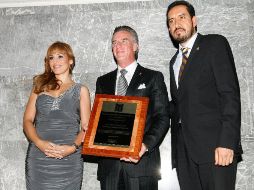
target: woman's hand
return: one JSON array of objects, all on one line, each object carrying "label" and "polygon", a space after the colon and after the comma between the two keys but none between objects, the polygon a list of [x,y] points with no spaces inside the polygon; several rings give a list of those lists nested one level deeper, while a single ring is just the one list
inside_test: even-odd
[{"label": "woman's hand", "polygon": [[76,150],[75,146],[71,145],[57,145],[56,144],[55,149],[56,152],[61,154],[61,158],[65,157],[76,152]]},{"label": "woman's hand", "polygon": [[60,151],[56,149],[57,145],[51,142],[43,140],[40,140],[36,143],[35,144],[47,157],[56,158],[62,158],[62,156],[61,151]]}]

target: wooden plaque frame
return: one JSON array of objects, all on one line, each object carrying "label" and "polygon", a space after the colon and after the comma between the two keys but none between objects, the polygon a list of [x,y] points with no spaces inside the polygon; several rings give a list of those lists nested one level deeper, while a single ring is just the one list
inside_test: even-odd
[{"label": "wooden plaque frame", "polygon": [[[131,157],[139,160],[139,154],[141,147],[143,139],[145,125],[148,106],[149,98],[145,97],[129,96],[121,96],[101,94],[97,94],[95,98],[94,103],[89,122],[88,129],[85,136],[82,152],[82,154],[89,155],[108,157],[118,158],[127,157]],[[103,102],[107,102],[128,103],[136,103],[136,109],[134,122],[132,132],[130,144],[128,147],[124,147],[115,145],[114,146],[108,145],[102,145],[94,144],[94,141],[102,109]]]}]

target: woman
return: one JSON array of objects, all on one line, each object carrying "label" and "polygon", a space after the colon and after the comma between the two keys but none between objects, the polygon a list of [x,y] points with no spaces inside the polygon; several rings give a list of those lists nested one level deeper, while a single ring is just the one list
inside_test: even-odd
[{"label": "woman", "polygon": [[83,174],[83,161],[80,152],[80,146],[84,137],[88,124],[90,113],[90,98],[88,89],[80,84],[76,83],[72,80],[72,71],[75,65],[75,58],[72,49],[68,44],[61,42],[54,42],[48,49],[45,59],[45,70],[43,74],[34,77],[34,87],[32,91],[24,114],[23,127],[25,133],[30,142],[27,153],[26,164],[26,185],[28,190],[50,190],[65,189],[76,190],[81,189],[82,178]]}]

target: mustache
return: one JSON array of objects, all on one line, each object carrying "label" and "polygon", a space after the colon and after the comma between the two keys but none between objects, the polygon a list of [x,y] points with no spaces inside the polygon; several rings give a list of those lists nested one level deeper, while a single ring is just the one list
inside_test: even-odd
[{"label": "mustache", "polygon": [[180,29],[185,31],[185,29],[180,27],[177,28],[173,31],[175,32]]}]

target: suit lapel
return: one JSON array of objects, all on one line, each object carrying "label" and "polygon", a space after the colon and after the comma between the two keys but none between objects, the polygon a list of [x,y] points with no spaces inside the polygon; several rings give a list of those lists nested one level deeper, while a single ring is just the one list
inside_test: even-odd
[{"label": "suit lapel", "polygon": [[173,66],[176,60],[177,56],[179,52],[179,50],[177,50],[177,52],[175,54],[172,58],[170,62],[170,88],[172,93],[175,94],[177,93],[177,87],[176,83],[175,76],[173,68]]},{"label": "suit lapel", "polygon": [[143,75],[143,67],[138,64],[138,65],[131,80],[129,85],[127,89],[126,95],[134,95],[133,92],[136,88],[137,90],[138,85],[139,85]]},{"label": "suit lapel", "polygon": [[116,82],[117,76],[117,69],[113,71],[107,82],[107,89],[109,94],[115,95]]}]

